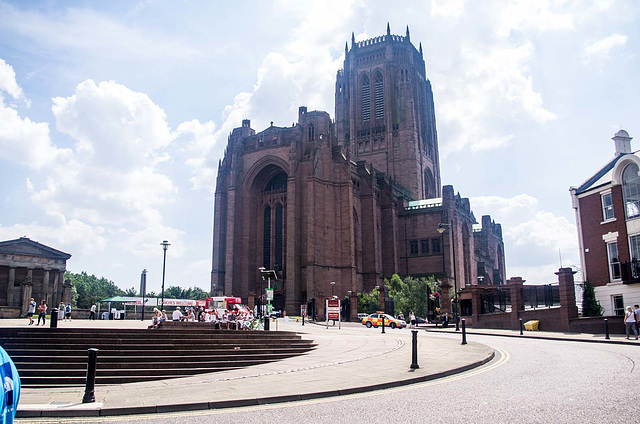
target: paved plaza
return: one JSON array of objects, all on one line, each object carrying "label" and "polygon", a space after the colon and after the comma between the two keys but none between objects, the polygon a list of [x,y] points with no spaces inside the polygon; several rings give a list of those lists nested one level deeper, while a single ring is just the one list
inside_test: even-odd
[{"label": "paved plaza", "polygon": [[[292,319],[287,322],[279,318],[277,325],[279,330],[295,331],[317,343],[317,348],[308,354],[271,363],[240,369],[182,378],[96,387],[96,403],[81,404],[84,388],[73,387],[51,389],[23,388],[18,411],[21,417],[89,416],[151,413],[211,409],[267,404],[344,395],[418,383],[458,373],[481,365],[502,355],[492,347],[474,342],[473,338],[483,335],[621,344],[639,344],[635,341],[626,341],[623,336],[612,335],[612,340],[604,340],[604,335],[527,332],[521,337],[517,331],[493,330],[478,330],[469,332],[470,343],[463,346],[453,328],[421,327],[418,333],[418,359],[419,369],[411,370],[411,333],[408,329],[398,330],[387,329],[385,335],[377,328],[368,329],[356,323],[343,323],[342,328],[308,323],[304,326]],[[76,321],[59,323],[61,328],[145,328],[147,324],[139,321]],[[26,326],[26,320],[1,320],[0,326]],[[148,330],[156,331],[160,337],[163,330]],[[183,346],[186,354],[190,346]]]}]

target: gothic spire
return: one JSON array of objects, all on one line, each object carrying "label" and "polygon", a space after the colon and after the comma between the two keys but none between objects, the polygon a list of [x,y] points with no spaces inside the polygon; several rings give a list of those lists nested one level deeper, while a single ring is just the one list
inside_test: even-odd
[{"label": "gothic spire", "polygon": [[419,52],[421,57],[423,57],[423,51],[421,41],[419,44]]},{"label": "gothic spire", "polygon": [[352,48],[356,47],[355,46],[355,37],[354,32],[352,32],[352,36],[351,40],[352,44]]},{"label": "gothic spire", "polygon": [[410,34],[409,27],[407,24],[406,33],[406,37],[409,42],[410,40]]},{"label": "gothic spire", "polygon": [[348,42],[345,42],[345,57],[348,52]]},{"label": "gothic spire", "polygon": [[390,32],[390,26],[388,21],[387,26],[387,35],[388,35],[392,34]]}]

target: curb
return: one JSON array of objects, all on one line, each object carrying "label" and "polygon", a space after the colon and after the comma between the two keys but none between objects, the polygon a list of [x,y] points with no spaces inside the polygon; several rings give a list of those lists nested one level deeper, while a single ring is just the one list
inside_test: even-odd
[{"label": "curb", "polygon": [[147,414],[175,412],[182,411],[215,410],[220,409],[281,403],[333,397],[398,387],[435,380],[471,370],[487,363],[495,358],[495,350],[483,359],[463,366],[440,372],[423,376],[401,380],[350,388],[308,393],[233,400],[178,404],[153,405],[143,406],[101,408],[87,409],[54,409],[32,410],[18,410],[15,418],[76,417],[90,417]]},{"label": "curb", "polygon": [[[577,342],[592,343],[612,344],[629,345],[634,346],[632,345],[640,346],[640,343],[634,343],[630,341],[598,339],[586,339],[566,337],[564,338],[548,336],[539,336],[533,335],[529,336],[516,334],[501,334],[481,332],[471,332],[467,330],[467,335],[477,335],[490,336],[505,337],[526,339],[535,340],[569,341]],[[436,334],[461,334],[461,332],[457,332],[454,330],[450,330],[444,331],[432,329],[423,329],[423,331]]]}]

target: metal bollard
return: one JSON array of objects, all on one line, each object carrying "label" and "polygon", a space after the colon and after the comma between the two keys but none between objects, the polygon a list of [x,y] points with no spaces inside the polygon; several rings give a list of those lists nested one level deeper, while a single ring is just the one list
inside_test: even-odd
[{"label": "metal bollard", "polygon": [[57,328],[58,318],[58,309],[56,308],[52,308],[50,318],[50,328]]},{"label": "metal bollard", "polygon": [[264,328],[264,331],[269,331],[270,329],[270,320],[271,320],[270,316],[264,316],[263,320],[264,320],[263,324]]},{"label": "metal bollard", "polygon": [[519,320],[520,331],[520,335],[523,335],[523,321],[521,317]]},{"label": "metal bollard", "polygon": [[386,316],[382,315],[382,332],[384,335],[385,331],[385,317]]},{"label": "metal bollard", "polygon": [[608,319],[604,319],[605,327],[605,339],[609,340],[610,338],[609,330]]},{"label": "metal bollard", "polygon": [[305,324],[305,316],[306,315],[302,314],[302,326],[306,325]]},{"label": "metal bollard", "polygon": [[93,348],[88,348],[88,362],[86,380],[85,392],[81,403],[88,403],[95,402],[95,396],[94,392],[95,384],[96,373],[97,355],[99,349]]},{"label": "metal bollard", "polygon": [[466,337],[466,320],[464,319],[462,319],[462,345],[466,345],[467,344]]},{"label": "metal bollard", "polygon": [[411,330],[412,332],[412,362],[410,366],[411,369],[417,369],[419,368],[417,356],[417,336],[418,330]]}]

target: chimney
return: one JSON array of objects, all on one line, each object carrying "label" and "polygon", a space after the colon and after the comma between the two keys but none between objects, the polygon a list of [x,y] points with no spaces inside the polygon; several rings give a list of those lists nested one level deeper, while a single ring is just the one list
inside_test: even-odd
[{"label": "chimney", "polygon": [[612,139],[615,143],[615,157],[623,154],[632,153],[630,142],[633,139],[629,135],[627,131],[620,129],[615,135]]}]

